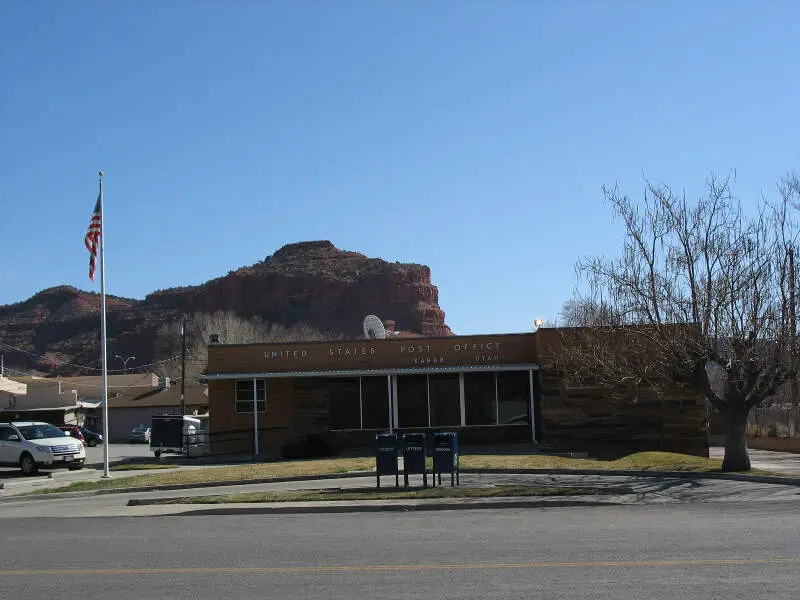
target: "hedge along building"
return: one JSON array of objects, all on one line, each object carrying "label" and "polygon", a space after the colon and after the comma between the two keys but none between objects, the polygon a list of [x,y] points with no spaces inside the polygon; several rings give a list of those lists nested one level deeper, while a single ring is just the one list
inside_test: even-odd
[{"label": "hedge along building", "polygon": [[568,388],[560,377],[540,366],[541,350],[558,342],[557,329],[541,329],[534,333],[389,339],[340,342],[281,343],[237,345],[210,344],[205,379],[208,384],[212,452],[249,452],[277,454],[285,444],[319,433],[343,448],[374,444],[374,433],[443,430],[458,431],[462,444],[495,444],[521,442],[541,442],[574,449],[667,450],[707,456],[706,408],[701,396],[682,390],[668,395],[638,394],[636,403],[612,397],[596,387]]}]

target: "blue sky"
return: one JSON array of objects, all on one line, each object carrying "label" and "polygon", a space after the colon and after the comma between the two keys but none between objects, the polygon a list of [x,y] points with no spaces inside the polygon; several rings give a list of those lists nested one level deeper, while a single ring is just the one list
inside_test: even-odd
[{"label": "blue sky", "polygon": [[262,259],[288,242],[329,238],[338,247],[385,259],[429,264],[449,325],[459,334],[529,330],[535,317],[554,318],[574,287],[574,261],[585,254],[612,254],[620,247],[620,230],[603,201],[601,186],[619,183],[629,194],[640,194],[645,176],[697,194],[709,174],[736,172],[735,191],[746,204],[773,194],[780,175],[800,168],[800,77],[800,4],[790,0],[765,2],[726,0],[655,2],[492,0],[406,0],[62,2],[3,2],[0,19],[0,305],[23,300],[44,288],[64,283],[91,290],[83,238],[97,193],[96,170],[105,170],[107,292],[140,299],[153,290],[202,282]]}]

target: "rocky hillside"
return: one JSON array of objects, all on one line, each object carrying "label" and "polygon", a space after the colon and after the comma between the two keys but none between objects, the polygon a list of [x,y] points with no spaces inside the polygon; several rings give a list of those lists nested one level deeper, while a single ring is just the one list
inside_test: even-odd
[{"label": "rocky hillside", "polygon": [[[190,313],[232,309],[244,317],[260,316],[266,321],[289,325],[305,323],[315,328],[340,334],[349,339],[360,337],[363,317],[371,312],[395,323],[395,328],[407,335],[448,335],[452,333],[444,320],[444,313],[438,304],[438,290],[431,282],[430,269],[423,265],[389,262],[337,249],[329,240],[288,244],[258,264],[239,269],[202,285],[159,290],[140,300],[107,296],[108,320],[108,353],[112,361],[115,354],[136,356],[135,364],[144,364],[164,357],[157,356],[155,337],[160,326]],[[67,286],[46,289],[21,303],[0,306],[0,342],[22,349],[26,354],[3,347],[7,363],[28,370],[66,374],[89,372],[77,366],[57,366],[64,362],[98,367],[100,296]]]}]

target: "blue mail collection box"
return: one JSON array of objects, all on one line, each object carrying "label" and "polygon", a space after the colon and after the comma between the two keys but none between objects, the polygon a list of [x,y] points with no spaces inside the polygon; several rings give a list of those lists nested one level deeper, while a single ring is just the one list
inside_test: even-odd
[{"label": "blue mail collection box", "polygon": [[459,469],[459,446],[457,433],[453,432],[440,432],[433,435],[433,458],[434,484],[438,475],[439,484],[441,484],[441,473],[449,473],[451,476],[451,486],[460,484]]},{"label": "blue mail collection box", "polygon": [[399,486],[399,475],[398,458],[399,454],[398,439],[398,435],[389,433],[391,434],[376,434],[376,467],[377,487],[380,487],[380,477],[387,475],[395,475],[396,486]]},{"label": "blue mail collection box", "polygon": [[403,435],[404,482],[407,488],[409,484],[408,479],[409,474],[423,474],[423,486],[427,488],[426,441],[426,437],[424,433],[411,433]]}]

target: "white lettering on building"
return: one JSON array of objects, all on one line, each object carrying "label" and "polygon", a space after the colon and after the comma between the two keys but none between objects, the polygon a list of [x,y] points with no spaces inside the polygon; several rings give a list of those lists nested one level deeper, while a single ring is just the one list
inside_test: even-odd
[{"label": "white lettering on building", "polygon": [[302,359],[307,358],[307,350],[274,350],[272,351],[265,351],[263,356],[267,359]]},{"label": "white lettering on building", "polygon": [[475,352],[499,352],[501,349],[501,343],[496,341],[495,342],[477,343],[471,343],[455,344],[452,349],[456,352],[466,352],[470,351]]},{"label": "white lettering on building", "polygon": [[416,365],[429,364],[442,364],[445,362],[443,357],[439,356],[434,357],[414,357],[410,363]]},{"label": "white lettering on building", "polygon": [[375,353],[375,349],[374,345],[369,347],[363,347],[347,348],[341,347],[329,349],[329,357],[360,357],[373,356]]},{"label": "white lettering on building", "polygon": [[401,345],[400,350],[401,353],[419,354],[424,353],[431,353],[431,346],[429,345],[417,344],[419,345],[413,344],[415,345]]}]

